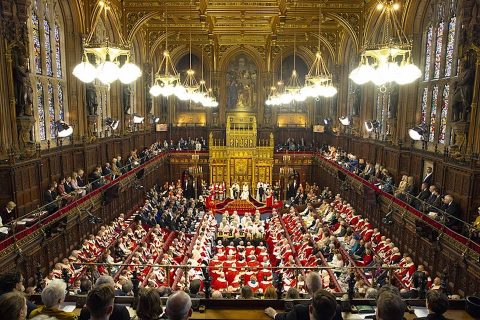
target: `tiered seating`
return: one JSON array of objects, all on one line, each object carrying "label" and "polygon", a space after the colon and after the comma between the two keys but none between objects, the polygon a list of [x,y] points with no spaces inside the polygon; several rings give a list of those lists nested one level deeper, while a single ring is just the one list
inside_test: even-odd
[{"label": "tiered seating", "polygon": [[[296,210],[292,206],[288,213],[283,215],[282,218],[284,221],[288,232],[292,235],[291,239],[294,244],[295,251],[298,252],[298,258],[302,266],[310,267],[325,266],[332,266],[343,267],[343,264],[339,265],[329,265],[326,260],[321,251],[317,251],[317,256],[313,255],[313,243],[316,239],[316,236],[306,232],[307,228],[303,220]],[[331,269],[321,271],[324,289],[334,288],[338,293],[342,290],[334,274]]]},{"label": "tiered seating", "polygon": [[207,213],[201,213],[196,232],[192,240],[188,249],[189,254],[187,254],[182,263],[184,265],[192,266],[192,268],[185,270],[178,270],[175,278],[174,288],[181,289],[189,288],[188,287],[191,281],[196,279],[200,281],[203,288],[204,275],[201,267],[206,265],[210,259],[211,255],[211,248],[214,240],[216,229],[216,222],[212,212]]},{"label": "tiered seating", "polygon": [[[330,204],[324,202],[317,210],[316,216],[320,217],[322,225],[328,226],[328,230],[323,230],[321,237],[325,234],[330,235],[339,235],[329,239],[340,244],[338,248],[344,259],[347,259],[349,265],[364,266],[368,266],[372,267],[373,272],[357,269],[357,273],[365,286],[371,286],[372,277],[378,278],[384,276],[384,271],[379,267],[386,266],[397,266],[401,268],[394,273],[401,288],[405,289],[411,287],[411,277],[416,268],[411,258],[407,255],[402,256],[399,250],[390,240],[380,234],[379,230],[373,227],[369,221],[356,214],[355,210],[338,195]],[[307,213],[302,220],[307,224],[313,220],[312,213]]]},{"label": "tiered seating", "polygon": [[[182,238],[180,238],[178,244],[182,243],[182,245],[177,247],[177,251],[181,254],[177,257],[179,258],[174,258],[174,263],[168,263],[166,264],[186,265],[200,232],[202,224],[206,215],[204,212],[200,212],[199,214],[191,218],[195,219],[193,223],[194,227],[193,229],[193,234],[182,235]],[[180,268],[173,268],[170,272],[170,285],[174,290],[186,288],[189,284],[188,274],[184,276],[184,270]]]},{"label": "tiered seating", "polygon": [[[250,286],[255,294],[264,292],[267,287],[272,285],[272,275],[271,266],[267,249],[262,241],[258,241],[258,246],[253,245],[257,242],[244,237],[238,237],[238,241],[232,242],[218,240],[217,244],[215,247],[215,253],[209,263],[212,280],[212,288],[216,290],[234,292],[238,292],[241,286],[246,285]],[[253,221],[247,213],[241,220],[242,224],[249,226]],[[258,218],[253,219],[257,228],[263,231],[265,223]],[[235,216],[231,216],[232,221],[238,218]]]},{"label": "tiered seating", "polygon": [[[280,267],[299,267],[300,263],[295,258],[295,254],[292,247],[290,237],[285,228],[282,220],[276,211],[277,210],[273,210],[271,218],[267,221],[266,232],[266,241],[268,245],[268,250],[271,256],[271,261],[276,265]],[[291,287],[298,287],[300,292],[305,292],[303,280],[305,275],[302,272],[297,278],[297,272],[293,269],[281,270],[284,290],[288,290]]]},{"label": "tiered seating", "polygon": [[[82,246],[79,250],[73,250],[69,258],[64,258],[61,263],[55,264],[54,268],[47,276],[44,280],[46,286],[53,279],[60,279],[63,277],[62,272],[65,268],[70,276],[70,283],[74,283],[78,279],[84,276],[87,269],[87,267],[81,263],[98,262],[102,262],[106,257],[106,253],[108,253],[116,241],[118,237],[124,229],[133,227],[135,223],[132,218],[125,219],[123,214],[122,214],[108,225],[101,226],[97,234],[97,236],[91,235],[83,241]],[[104,272],[105,268],[99,268],[98,272]]]}]

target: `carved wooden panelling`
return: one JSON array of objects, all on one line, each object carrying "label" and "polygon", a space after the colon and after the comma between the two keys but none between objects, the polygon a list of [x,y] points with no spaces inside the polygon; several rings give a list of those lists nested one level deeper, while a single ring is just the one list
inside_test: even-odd
[{"label": "carved wooden panelling", "polygon": [[400,154],[399,165],[399,169],[398,171],[399,175],[409,175],[410,173],[410,158],[408,154],[402,153]]}]

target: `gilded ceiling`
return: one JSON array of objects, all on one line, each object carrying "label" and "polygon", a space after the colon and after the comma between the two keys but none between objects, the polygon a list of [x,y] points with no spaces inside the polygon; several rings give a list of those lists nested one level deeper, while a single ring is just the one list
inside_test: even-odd
[{"label": "gilded ceiling", "polygon": [[191,31],[193,44],[213,44],[219,51],[233,45],[248,45],[256,47],[264,47],[267,52],[272,46],[290,46],[295,39],[298,44],[314,50],[318,42],[318,26],[320,9],[321,7],[321,35],[322,49],[332,53],[338,51],[342,39],[349,38],[353,40],[353,44],[358,48],[362,38],[361,32],[364,21],[364,12],[368,11],[372,1],[356,0],[258,0],[254,1],[242,0],[205,0],[195,1],[173,0],[166,1],[144,0],[124,0],[122,18],[125,34],[131,39],[141,32],[148,46],[154,46],[162,40],[168,27],[169,40],[175,44],[187,43]]}]

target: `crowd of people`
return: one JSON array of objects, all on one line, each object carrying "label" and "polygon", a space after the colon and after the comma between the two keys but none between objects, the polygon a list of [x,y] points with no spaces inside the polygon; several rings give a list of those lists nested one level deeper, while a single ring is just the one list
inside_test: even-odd
[{"label": "crowd of people", "polygon": [[189,137],[186,139],[180,138],[180,140],[176,143],[172,140],[171,139],[169,143],[166,139],[165,141],[164,139],[163,146],[166,150],[171,150],[178,151],[187,150],[204,151],[208,149],[208,145],[206,140],[202,137],[193,139],[194,138]]},{"label": "crowd of people", "polygon": [[309,144],[304,141],[303,137],[299,140],[297,141],[293,138],[289,137],[282,145],[282,143],[278,144],[274,147],[276,152],[289,151],[295,152],[304,151],[313,151],[313,145],[314,144],[310,143]]},{"label": "crowd of people", "polygon": [[[381,275],[367,274],[356,279],[355,288],[357,297],[377,298],[377,319],[402,319],[397,315],[406,308],[401,297],[418,297],[421,290],[431,289],[426,295],[431,301],[431,311],[443,313],[447,308],[438,277],[430,284],[423,266],[414,267],[409,255],[401,255],[397,248],[338,195],[334,196],[328,189],[319,192],[310,186],[306,198],[307,206],[294,204],[277,212],[275,208],[265,221],[259,213],[240,215],[226,212],[220,216],[205,211],[204,204],[187,201],[183,196],[181,185],[169,182],[163,186],[156,186],[147,192],[145,203],[128,218],[121,215],[109,224],[101,226],[97,234],[88,236],[79,248],[73,251],[68,259],[56,264],[43,280],[41,297],[43,305],[36,307],[20,292],[24,290],[22,276],[16,272],[0,275],[0,309],[18,298],[28,305],[13,311],[17,319],[33,318],[45,315],[62,319],[76,319],[76,315],[60,310],[67,288],[70,293],[86,295],[86,303],[78,319],[95,319],[99,315],[115,315],[115,319],[130,319],[126,308],[113,303],[114,296],[133,294],[132,278],[140,281],[136,311],[138,319],[156,319],[160,316],[171,319],[186,319],[192,314],[192,300],[203,296],[208,281],[212,290],[212,299],[234,298],[243,299],[263,298],[276,300],[279,284],[287,298],[311,297],[311,309],[298,305],[291,312],[309,315],[315,319],[343,319],[333,292],[346,292],[352,265],[373,266],[376,272],[385,272],[381,266],[402,266],[396,273],[402,292],[387,284],[378,290],[370,286],[372,278],[382,285]],[[289,313],[279,313],[270,307],[264,312],[276,320],[289,319]],[[332,266],[332,270],[298,272],[295,267],[311,267]],[[101,262],[105,264],[86,268],[84,262]],[[159,303],[162,296],[168,298],[165,308]],[[170,269],[155,267],[150,264],[171,265]],[[432,307],[440,298],[443,308]],[[186,269],[174,265],[189,265]],[[281,272],[274,267],[284,268]]]},{"label": "crowd of people", "polygon": [[324,146],[321,150],[324,157],[335,162],[351,172],[374,184],[387,193],[391,194],[420,211],[428,215],[432,218],[444,224],[448,227],[456,231],[461,232],[463,228],[464,224],[460,219],[461,215],[460,207],[452,195],[448,194],[442,195],[440,187],[434,183],[433,167],[427,167],[424,175],[419,185],[412,176],[403,175],[398,185],[396,185],[393,176],[385,167],[378,163],[374,164],[347,152],[332,146]]}]

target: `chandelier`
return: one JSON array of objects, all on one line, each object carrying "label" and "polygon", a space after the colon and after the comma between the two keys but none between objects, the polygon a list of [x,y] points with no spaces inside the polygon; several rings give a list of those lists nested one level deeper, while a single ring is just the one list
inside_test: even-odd
[{"label": "chandelier", "polygon": [[199,88],[200,90],[200,85],[197,81],[195,77],[195,72],[192,67],[192,48],[191,27],[189,33],[189,69],[187,70],[185,79],[183,83],[183,87],[185,90],[185,94],[179,97],[180,100],[188,100],[198,103],[202,101],[203,95],[198,93]]},{"label": "chandelier", "polygon": [[[130,62],[131,51],[129,46],[125,44],[121,34],[121,44],[117,45],[109,42],[108,38],[102,43],[95,43],[91,41],[97,24],[95,23],[87,38],[83,41],[83,55],[82,62],[75,66],[72,74],[84,83],[90,83],[96,79],[100,80],[103,84],[109,85],[114,81],[118,80],[124,84],[129,84],[138,79],[142,73],[138,66]],[[109,1],[99,1],[100,10],[104,10],[105,19],[110,8]],[[94,59],[94,64],[90,63],[90,58]]]},{"label": "chandelier", "polygon": [[160,95],[167,97],[174,95],[183,100],[186,94],[186,89],[182,85],[180,81],[180,75],[177,71],[172,61],[168,47],[168,13],[166,10],[165,15],[165,49],[163,52],[163,56],[157,71],[155,75],[154,82],[149,91],[152,96],[156,97]]},{"label": "chandelier", "polygon": [[407,37],[400,24],[396,16],[395,11],[399,11],[400,5],[392,0],[384,0],[377,5],[377,10],[381,11],[379,19],[385,18],[380,32],[381,38],[380,43],[374,43],[372,38],[376,34],[379,27],[374,29],[369,39],[366,39],[360,59],[359,66],[350,73],[349,78],[357,84],[362,85],[370,81],[377,86],[384,87],[386,84],[394,82],[400,85],[404,85],[412,83],[421,77],[421,71],[412,61],[412,47],[411,42]]},{"label": "chandelier", "polygon": [[283,52],[284,51],[280,50],[280,79],[277,83],[277,86],[275,86],[274,81],[274,73],[272,69],[272,79],[273,83],[270,89],[269,95],[265,103],[268,106],[278,106],[283,104],[282,100],[281,99],[284,95],[285,91],[284,90],[283,73]]},{"label": "chandelier", "polygon": [[315,56],[315,60],[310,68],[308,73],[305,78],[305,86],[301,89],[301,93],[303,96],[316,98],[319,97],[334,97],[337,93],[337,89],[333,85],[332,78],[332,74],[328,70],[322,56],[321,51],[320,41],[321,37],[321,22],[322,20],[321,7],[319,4],[318,40],[318,50]]}]

